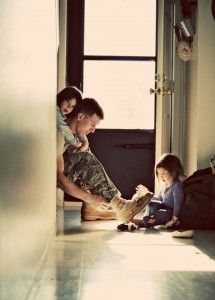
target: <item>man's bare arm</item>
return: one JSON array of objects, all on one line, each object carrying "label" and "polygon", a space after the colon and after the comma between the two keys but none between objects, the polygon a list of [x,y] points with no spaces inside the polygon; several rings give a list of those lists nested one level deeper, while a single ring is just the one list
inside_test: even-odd
[{"label": "man's bare arm", "polygon": [[96,206],[110,207],[106,200],[102,196],[91,194],[85,191],[79,187],[65,176],[64,173],[64,160],[62,155],[59,155],[57,159],[57,178],[60,183],[63,190],[68,194],[79,199],[84,201],[89,204]]}]

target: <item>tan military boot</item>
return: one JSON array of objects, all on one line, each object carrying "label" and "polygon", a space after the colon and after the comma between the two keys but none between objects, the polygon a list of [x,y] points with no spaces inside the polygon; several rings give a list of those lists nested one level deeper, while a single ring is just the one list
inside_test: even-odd
[{"label": "tan military boot", "polygon": [[110,204],[114,211],[115,211],[117,219],[118,219],[125,223],[129,223],[134,217],[137,214],[149,203],[153,195],[153,193],[148,192],[148,193],[141,197],[139,199],[135,198],[131,200],[126,200],[118,196],[111,200]]},{"label": "tan military boot", "polygon": [[116,218],[116,213],[111,209],[100,209],[85,203],[82,204],[81,213],[81,219],[84,221],[104,220],[115,220]]}]

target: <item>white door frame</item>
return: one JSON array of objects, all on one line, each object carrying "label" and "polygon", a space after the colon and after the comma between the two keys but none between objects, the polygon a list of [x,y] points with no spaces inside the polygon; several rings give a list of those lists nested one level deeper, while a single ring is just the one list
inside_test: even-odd
[{"label": "white door frame", "polygon": [[[159,0],[158,2],[157,41],[157,73],[160,77],[160,81],[157,82],[157,89],[160,88],[161,92],[160,94],[156,94],[156,139],[155,160],[157,161],[163,153],[171,152],[179,156],[183,164],[184,154],[185,105],[184,87],[185,73],[185,63],[179,60],[175,53],[175,50],[177,41],[175,36],[173,27],[177,21],[178,16],[180,9],[179,1],[163,0]],[[174,90],[171,95],[161,93],[168,88]],[[155,190],[158,190],[157,184],[155,184]],[[162,76],[166,75],[167,80]]]},{"label": "white door frame", "polygon": [[167,38],[171,37],[170,30],[166,24],[165,0],[158,0],[158,4],[157,43],[157,73],[159,77],[156,88],[161,90],[161,94],[156,94],[156,149],[155,154],[156,160],[164,153],[170,151],[171,143],[170,144],[171,130],[171,122],[170,118],[171,110],[171,95],[163,95],[162,92],[164,89],[164,75],[170,79],[172,69],[170,65],[171,61],[171,40]]}]

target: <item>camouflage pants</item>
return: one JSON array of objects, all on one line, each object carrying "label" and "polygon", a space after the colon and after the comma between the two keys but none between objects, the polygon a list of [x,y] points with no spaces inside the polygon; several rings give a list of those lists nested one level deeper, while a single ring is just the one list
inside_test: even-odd
[{"label": "camouflage pants", "polygon": [[103,196],[109,203],[119,192],[107,175],[102,165],[94,155],[90,152],[82,152],[80,153],[72,153],[69,157],[65,163],[65,170],[64,172],[67,178],[78,185],[81,189],[88,190],[93,194],[97,194]]}]

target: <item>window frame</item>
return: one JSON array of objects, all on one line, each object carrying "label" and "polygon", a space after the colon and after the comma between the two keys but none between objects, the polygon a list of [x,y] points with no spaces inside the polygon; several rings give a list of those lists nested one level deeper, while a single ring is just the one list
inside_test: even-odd
[{"label": "window frame", "polygon": [[[67,8],[67,17],[68,23],[67,30],[67,70],[66,79],[67,85],[74,85],[83,91],[83,69],[84,61],[88,60],[119,61],[151,61],[155,62],[155,70],[157,67],[157,36],[155,37],[156,41],[155,46],[155,56],[140,56],[106,55],[84,55],[84,30],[85,0],[69,0]],[[157,15],[156,17],[156,26],[157,24]]]},{"label": "window frame", "polygon": [[[155,66],[155,75],[157,72],[157,67],[158,47],[157,43],[158,39],[158,30],[156,30],[155,43],[155,56],[145,56],[103,55],[84,55],[84,30],[85,4],[85,0],[67,0],[67,31],[66,72],[66,85],[69,86],[70,85],[78,87],[83,93],[84,88],[83,84],[84,68],[84,62],[88,60],[107,61],[150,61],[154,62]],[[155,99],[154,114],[154,129],[142,129],[145,130],[156,130],[156,108],[157,98],[154,94]],[[157,29],[158,23],[158,0],[156,0],[156,23],[155,25]],[[156,81],[154,85],[152,88],[156,87]]]}]

